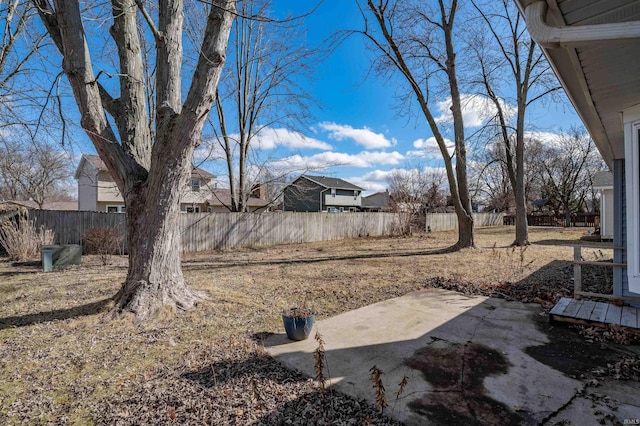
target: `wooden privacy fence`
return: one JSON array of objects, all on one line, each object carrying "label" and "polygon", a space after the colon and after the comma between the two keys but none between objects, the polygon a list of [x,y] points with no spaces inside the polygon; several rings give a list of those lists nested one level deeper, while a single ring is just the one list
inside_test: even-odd
[{"label": "wooden privacy fence", "polygon": [[[566,215],[527,215],[527,221],[529,226],[556,226],[587,227],[598,227],[600,222],[600,217],[599,213],[580,213],[571,215],[571,220],[568,226]],[[515,225],[515,216],[505,215],[504,218],[504,225]]]},{"label": "wooden privacy fence", "polygon": [[[458,223],[456,213],[431,213],[426,215],[426,229],[430,229],[433,231],[438,231],[453,230],[458,228]],[[474,226],[477,227],[501,226],[503,222],[504,213],[473,213],[474,221]]]},{"label": "wooden privacy fence", "polygon": [[[182,231],[182,252],[191,252],[245,247],[332,240],[358,237],[392,235],[397,228],[398,219],[395,213],[306,213],[284,212],[264,212],[262,213],[189,213],[180,216],[180,227]],[[54,231],[57,244],[82,244],[82,236],[87,229],[98,227],[112,227],[117,229],[126,241],[126,230],[125,214],[120,213],[111,213],[68,211],[30,210],[30,218],[34,219],[37,226],[43,226]]]}]

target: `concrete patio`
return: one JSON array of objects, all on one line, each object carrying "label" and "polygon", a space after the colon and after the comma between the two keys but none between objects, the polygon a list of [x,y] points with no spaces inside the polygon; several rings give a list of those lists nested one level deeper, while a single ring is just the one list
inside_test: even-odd
[{"label": "concrete patio", "polygon": [[[634,382],[604,381],[597,390],[601,395],[606,388],[608,398],[596,398],[583,381],[571,377],[533,358],[526,350],[548,344],[550,339],[535,323],[541,312],[539,305],[510,302],[500,299],[466,296],[459,293],[437,289],[427,289],[385,301],[317,322],[312,333],[320,332],[325,342],[327,370],[332,386],[340,391],[373,404],[374,396],[369,370],[375,365],[382,371],[388,406],[385,412],[400,421],[410,425],[469,424],[552,424],[565,420],[581,425],[600,424],[600,417],[610,422],[634,421],[640,417],[640,383]],[[315,377],[313,353],[318,344],[313,338],[299,342],[290,342],[284,334],[270,336],[265,342],[266,349],[275,358],[289,367]],[[395,395],[404,376],[409,382],[398,399]]]}]

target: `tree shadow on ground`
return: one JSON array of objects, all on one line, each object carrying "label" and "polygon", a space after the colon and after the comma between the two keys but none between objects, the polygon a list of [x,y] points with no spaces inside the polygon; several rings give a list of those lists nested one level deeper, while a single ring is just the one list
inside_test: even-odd
[{"label": "tree shadow on ground", "polygon": [[561,239],[560,237],[555,239],[549,239],[532,242],[532,245],[542,245],[565,246],[574,246],[576,245],[587,246],[587,247],[592,245],[596,247],[607,246],[613,247],[612,242],[601,242],[593,241],[577,240],[574,238]]},{"label": "tree shadow on ground", "polygon": [[451,253],[458,250],[456,246],[445,247],[447,248],[424,250],[418,250],[398,252],[391,251],[387,252],[367,253],[348,255],[307,258],[289,259],[265,260],[234,262],[224,262],[224,264],[215,264],[195,260],[191,261],[183,261],[183,270],[189,270],[218,269],[242,266],[257,265],[267,266],[271,265],[298,264],[306,264],[336,261],[350,260],[373,259],[400,257],[423,256],[435,255]]},{"label": "tree shadow on ground", "polygon": [[[198,384],[206,388],[214,388],[233,380],[248,378],[264,380],[273,380],[278,381],[282,379],[282,372],[280,371],[283,367],[274,362],[270,356],[263,354],[254,353],[250,357],[239,360],[229,360],[223,359],[196,370],[183,373],[180,378],[189,380]],[[305,379],[301,374],[287,372],[287,378],[292,381],[304,381]]]},{"label": "tree shadow on ground", "polygon": [[62,309],[10,317],[0,318],[0,330],[15,327],[22,327],[49,322],[57,320],[64,320],[97,314],[103,312],[113,299],[110,297],[102,300],[66,309]]},{"label": "tree shadow on ground", "polygon": [[[379,415],[375,411],[366,401],[357,399],[338,392],[332,389],[327,389],[324,398],[317,389],[317,385],[311,383],[308,377],[297,371],[288,369],[267,354],[255,353],[241,360],[229,359],[222,359],[198,369],[181,374],[180,378],[188,380],[214,394],[219,392],[231,399],[239,384],[248,390],[235,405],[241,407],[240,412],[250,412],[254,422],[263,425],[304,424],[332,424],[336,420],[351,419],[356,424],[398,425],[399,423]],[[237,424],[242,423],[237,418]]]},{"label": "tree shadow on ground", "polygon": [[15,271],[4,271],[0,272],[0,277],[13,277],[21,275],[32,274],[36,274],[42,271],[33,270],[31,271],[17,271],[13,270]]},{"label": "tree shadow on ground", "polygon": [[[526,303],[537,303],[546,306],[552,305],[563,296],[571,296],[573,289],[573,265],[572,261],[554,260],[518,280],[494,281],[485,283],[481,283],[453,278],[432,277],[423,281],[424,288],[440,288],[455,291],[467,295],[477,295],[500,298],[510,301],[518,301]],[[520,264],[514,263],[509,267],[513,268],[513,277],[521,276],[521,270],[527,266],[523,260]]]}]

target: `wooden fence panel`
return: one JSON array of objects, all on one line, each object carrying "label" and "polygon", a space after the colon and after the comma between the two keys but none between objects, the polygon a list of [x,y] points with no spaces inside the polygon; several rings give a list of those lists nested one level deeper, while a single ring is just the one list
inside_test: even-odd
[{"label": "wooden fence panel", "polygon": [[[437,231],[454,230],[458,228],[457,217],[455,213],[431,213],[426,215],[426,225],[427,229],[430,227],[432,231]],[[503,224],[504,213],[473,213],[474,221],[474,227],[483,227],[498,226]]]},{"label": "wooden fence panel", "polygon": [[[311,213],[289,212],[265,212],[261,213],[194,213],[180,215],[180,226],[182,230],[182,251],[189,252],[220,250],[241,247],[262,246],[332,240],[358,237],[390,235],[397,226],[398,220],[396,214],[371,212],[357,213]],[[38,226],[42,226],[54,230],[56,242],[62,244],[82,244],[82,236],[86,230],[96,227],[113,227],[117,229],[126,243],[126,230],[125,215],[121,213],[32,210],[28,213]],[[429,214],[427,218],[427,223],[433,231],[452,229],[457,227],[456,214]],[[480,214],[475,216],[476,226],[494,226],[502,223],[502,214]]]},{"label": "wooden fence panel", "polygon": [[59,244],[81,244],[83,235],[86,230],[97,227],[111,227],[117,229],[124,237],[126,234],[126,222],[125,215],[121,213],[86,212],[72,211],[30,210],[29,215],[30,219],[33,220],[36,227],[43,226],[54,231],[55,235],[55,241]]}]

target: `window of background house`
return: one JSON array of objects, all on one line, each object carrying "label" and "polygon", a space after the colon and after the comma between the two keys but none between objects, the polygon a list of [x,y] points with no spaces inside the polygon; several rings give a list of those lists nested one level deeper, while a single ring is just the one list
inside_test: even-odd
[{"label": "window of background house", "polygon": [[192,191],[200,191],[200,181],[197,179],[192,179],[191,181],[191,185]]},{"label": "window of background house", "polygon": [[331,193],[332,197],[335,197],[336,195],[336,190],[334,187],[332,190],[331,188]]}]

